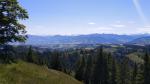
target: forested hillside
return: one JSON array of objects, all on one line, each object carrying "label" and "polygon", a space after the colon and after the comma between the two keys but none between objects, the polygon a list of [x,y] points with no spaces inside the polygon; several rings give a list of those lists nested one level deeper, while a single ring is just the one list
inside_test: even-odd
[{"label": "forested hillside", "polygon": [[[48,49],[42,50],[36,47],[28,46],[17,46],[11,47],[13,46],[7,46],[7,48],[12,49],[14,49],[9,51],[15,51],[13,52],[8,52],[7,57],[8,55],[7,59],[1,51],[1,63],[17,63],[19,59],[20,60],[21,60],[31,63],[48,67],[50,69],[54,69],[65,73],[69,75],[86,84],[100,84],[98,83],[105,84],[111,84],[115,81],[115,84],[139,84],[143,83],[144,84],[148,84],[149,82],[149,76],[148,74],[150,73],[149,66],[150,60],[149,62],[150,56],[149,58],[150,47],[148,46],[125,45],[120,45],[122,46],[116,45],[109,45],[109,46],[102,45],[96,48],[88,48],[70,49],[58,50]],[[148,80],[148,83],[144,83],[147,82]]]}]

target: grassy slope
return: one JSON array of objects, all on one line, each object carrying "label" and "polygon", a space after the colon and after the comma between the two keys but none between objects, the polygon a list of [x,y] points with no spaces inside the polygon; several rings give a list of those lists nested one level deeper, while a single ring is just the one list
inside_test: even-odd
[{"label": "grassy slope", "polygon": [[19,62],[15,64],[1,65],[0,66],[0,84],[83,84],[73,78],[61,72],[53,70],[47,69],[46,67],[38,66],[37,65],[23,62]]}]

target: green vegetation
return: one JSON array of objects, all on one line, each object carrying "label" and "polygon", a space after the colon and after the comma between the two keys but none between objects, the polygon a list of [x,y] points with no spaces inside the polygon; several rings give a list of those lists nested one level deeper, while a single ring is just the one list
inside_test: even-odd
[{"label": "green vegetation", "polygon": [[[101,38],[96,38],[88,37],[88,39],[84,39],[82,35],[81,39],[82,39],[81,43],[88,43],[88,44],[92,43],[97,44],[96,40],[98,39],[99,42],[106,43],[105,45],[96,45],[95,47],[89,46],[84,48],[80,46],[78,49],[76,48],[66,50],[61,48],[57,50],[46,49],[38,47],[34,48],[31,46],[20,46],[22,47],[17,46],[15,47],[8,44],[14,42],[23,42],[27,39],[26,34],[25,26],[19,23],[20,20],[28,19],[28,15],[27,11],[20,6],[17,0],[0,0],[0,57],[0,84],[82,84],[81,80],[86,84],[150,84],[150,52],[150,46],[146,46],[126,45],[123,44],[119,45],[106,45],[108,40],[112,43],[118,42],[120,41],[114,41]],[[148,44],[150,43],[150,37],[145,38],[137,41],[135,44],[141,43]],[[80,38],[75,39],[74,37],[71,41],[73,40],[77,42]],[[64,72],[70,75],[67,75],[62,72]],[[146,50],[148,52],[145,52],[145,48]],[[17,61],[22,60],[24,61]],[[72,78],[75,77],[76,79]]]},{"label": "green vegetation", "polygon": [[0,37],[1,41],[0,39],[0,44],[9,44],[7,43],[16,41],[20,42],[24,42],[26,39],[26,37],[25,32],[26,34],[25,26],[22,24],[18,22],[21,20],[29,19],[28,18],[28,14],[26,10],[19,5],[18,0],[0,0],[0,29],[1,27],[0,32],[1,36]]},{"label": "green vegetation", "polygon": [[141,58],[135,53],[132,53],[126,56],[132,61],[138,64],[143,64],[144,62],[145,61]]},{"label": "green vegetation", "polygon": [[[69,83],[70,84],[77,84],[74,78],[75,78],[80,81],[81,81],[85,84],[139,84],[148,84],[149,82],[150,72],[150,66],[149,68],[150,63],[149,46],[142,47],[142,46],[127,45],[123,45],[124,47],[99,46],[99,47],[91,49],[84,48],[74,49],[62,50],[40,49],[39,47],[29,46],[8,46],[8,48],[10,47],[8,54],[13,61],[9,62],[3,62],[4,58],[0,58],[1,69],[0,72],[1,72],[0,79],[1,77],[0,83],[5,84],[20,83],[18,84],[23,83],[30,84],[30,82],[37,84],[44,84],[48,83],[53,84],[60,84],[65,83],[63,84],[68,84],[69,80],[73,82]],[[22,62],[14,63],[18,60],[22,60],[28,62],[26,63]],[[69,75],[73,77],[72,78],[68,76],[67,78],[66,75],[61,75],[65,73]],[[0,51],[0,57],[1,55],[3,51]],[[13,50],[15,52],[9,52]],[[145,49],[146,51],[147,49],[147,55],[146,53]],[[113,48],[113,52],[111,51]],[[29,64],[32,63],[34,64]],[[56,71],[53,70],[58,70]],[[59,73],[60,75],[57,74]]]},{"label": "green vegetation", "polygon": [[11,64],[1,64],[0,67],[1,67],[0,72],[0,84],[82,84],[82,83],[76,80],[72,77],[65,74],[61,72],[49,69],[47,67],[35,65],[35,64],[28,63],[20,61],[20,62],[15,63]]}]

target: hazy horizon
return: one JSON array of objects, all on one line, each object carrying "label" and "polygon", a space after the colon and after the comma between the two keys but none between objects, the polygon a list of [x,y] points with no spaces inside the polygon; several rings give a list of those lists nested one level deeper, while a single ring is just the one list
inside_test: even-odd
[{"label": "hazy horizon", "polygon": [[67,34],[69,35],[64,34],[60,34],[48,35],[41,35],[33,34],[29,34],[27,35],[36,36],[74,36],[87,35],[94,35],[95,34],[104,35],[102,34],[107,35],[150,35],[150,33],[144,33],[130,34],[121,34],[107,33],[91,33],[87,34]]},{"label": "hazy horizon", "polygon": [[50,35],[78,35],[93,34],[97,33],[116,34],[141,34],[150,33],[150,27],[148,19],[150,19],[150,17],[149,12],[150,14],[149,5],[150,1],[148,0],[44,0],[41,5],[41,1],[37,1],[34,3],[30,0],[19,0],[20,4],[25,8],[26,8],[29,13],[29,20],[23,21],[23,22],[27,27],[28,34],[35,35],[43,35],[41,36]]}]

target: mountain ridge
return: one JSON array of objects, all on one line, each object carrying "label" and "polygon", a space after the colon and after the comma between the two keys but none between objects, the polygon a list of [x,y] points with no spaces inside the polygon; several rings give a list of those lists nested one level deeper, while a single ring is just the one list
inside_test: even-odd
[{"label": "mountain ridge", "polygon": [[144,37],[138,38],[128,43],[131,44],[135,44],[148,45],[150,44],[150,36],[148,36]]},{"label": "mountain ridge", "polygon": [[119,44],[130,43],[134,40],[140,38],[150,36],[150,34],[142,34],[126,35],[110,34],[89,34],[85,35],[80,35],[72,36],[66,35],[62,35],[46,36],[42,36],[32,35],[28,35],[28,38],[26,42],[25,43],[25,44],[29,45],[27,44],[31,45],[52,44]]}]

